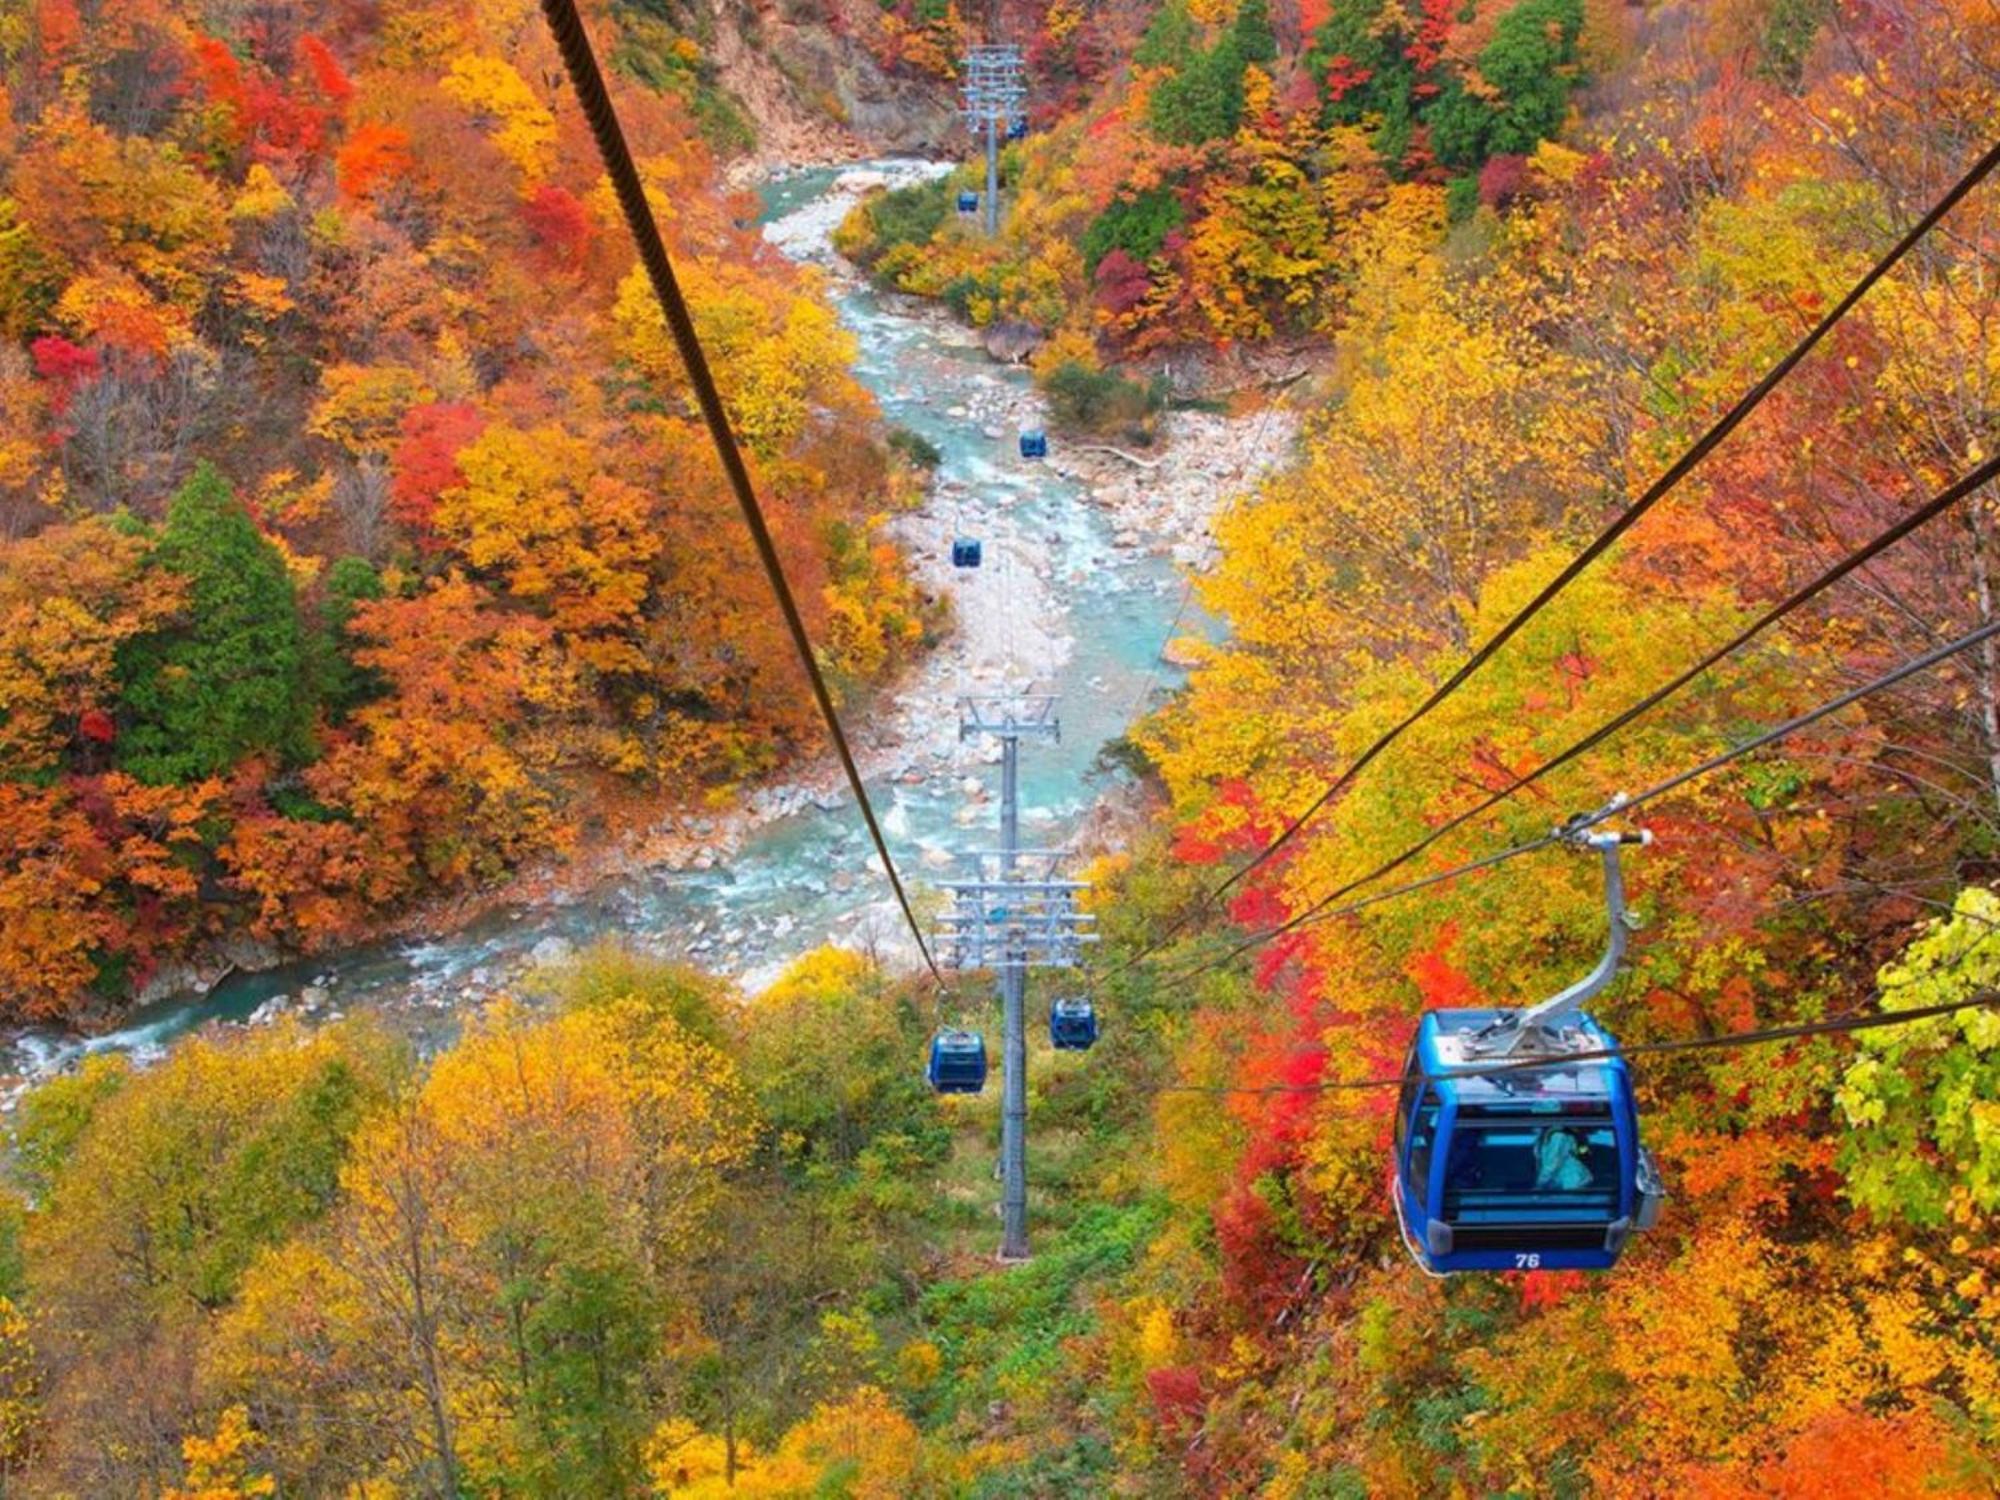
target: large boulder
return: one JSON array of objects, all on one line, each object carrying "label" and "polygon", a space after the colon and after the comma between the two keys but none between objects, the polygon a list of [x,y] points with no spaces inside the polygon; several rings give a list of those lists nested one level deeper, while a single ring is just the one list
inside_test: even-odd
[{"label": "large boulder", "polygon": [[990,357],[1003,363],[1018,364],[1028,359],[1043,342],[1043,333],[1032,324],[1017,320],[1004,320],[989,325],[984,332],[983,344]]}]

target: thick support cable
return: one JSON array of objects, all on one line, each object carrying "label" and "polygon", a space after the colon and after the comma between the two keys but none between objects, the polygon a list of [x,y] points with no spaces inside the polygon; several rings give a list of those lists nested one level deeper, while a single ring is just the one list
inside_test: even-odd
[{"label": "thick support cable", "polygon": [[1409,1082],[1424,1083],[1565,1068],[1581,1063],[1649,1055],[1719,1051],[1902,1026],[1977,1009],[2000,1008],[2000,991],[1986,989],[1959,1000],[1895,1011],[1856,1014],[1821,1021],[1766,1028],[1710,1038],[1680,1039],[1566,1053],[1559,1058],[1500,1061],[1453,1068],[1443,1073],[1401,1075],[1294,1085],[1243,1086],[1180,1084],[1164,1084],[1149,1092],[1242,1095],[1308,1094],[1398,1088]]},{"label": "thick support cable", "polygon": [[900,909],[928,969],[940,986],[945,984],[899,876],[814,652],[740,449],[588,37],[573,0],[542,0],[541,8],[622,209],[627,225],[684,365],[715,448],[751,536],[824,723]]},{"label": "thick support cable", "polygon": [[1665,497],[1743,422],[1826,336],[1966,195],[2000,165],[2000,143],[1990,148],[1850,289],[1806,335],[1633,502],[1580,551],[1563,569],[1415,708],[1379,736],[1265,846],[1215,886],[1157,940],[1110,972],[1118,973],[1158,951],[1202,911],[1291,842],[1310,821],[1380,755],[1454,693],[1587,568]]}]

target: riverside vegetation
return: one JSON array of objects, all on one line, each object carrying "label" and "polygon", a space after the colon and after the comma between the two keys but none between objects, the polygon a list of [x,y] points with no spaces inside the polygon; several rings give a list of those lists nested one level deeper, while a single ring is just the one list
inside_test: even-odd
[{"label": "riverside vegetation", "polygon": [[[1316,1088],[1394,1073],[1421,1008],[1538,999],[1577,973],[1603,937],[1594,870],[1554,850],[1193,968],[1320,899],[1540,764],[1989,453],[2000,438],[2000,197],[1977,190],[1671,499],[1210,914],[1200,898],[1525,602],[1989,147],[2000,110],[2000,18],[1977,0],[1298,0],[1003,6],[1057,89],[1009,163],[1008,223],[991,245],[915,191],[862,206],[842,241],[883,282],[1042,332],[1038,366],[1139,382],[1184,345],[1315,350],[1296,459],[1227,510],[1199,597],[1230,627],[1172,702],[1133,729],[1158,816],[1093,869],[1107,968],[1175,930],[1178,944],[1103,980],[1096,1051],[1032,1057],[1035,1260],[992,1267],[992,1101],[933,1098],[916,1070],[936,1005],[925,984],[822,949],[759,996],[609,948],[535,977],[428,1061],[365,1024],[199,1037],[149,1071],[99,1057],[27,1097],[0,1240],[0,1461],[22,1494],[975,1495],[1979,1496],[2000,1483],[2000,1016],[1979,1010],[1852,1039],[1645,1059],[1638,1088],[1673,1198],[1615,1272],[1424,1279],[1401,1256],[1383,1186],[1393,1093]],[[170,7],[65,30],[66,0],[9,21],[13,529],[0,563],[5,950],[58,1014],[215,908],[333,930],[432,881],[481,880],[557,832],[598,777],[726,786],[797,735],[773,629],[743,570],[571,109],[533,84],[546,57],[528,9],[345,11],[216,44]],[[1632,968],[1598,1009],[1625,1042],[1670,1040],[1968,996],[2000,981],[2000,662],[1975,650],[1647,808]],[[737,238],[680,95],[624,85],[675,232],[826,641],[853,685],[886,669],[922,627],[867,519],[905,477],[873,442],[824,302]],[[1993,497],[1982,492],[1627,730],[1422,855],[1415,876],[1542,833],[1992,618]],[[159,425],[92,416],[200,393],[232,416],[106,468],[106,443]],[[956,10],[898,0],[896,66],[948,68]],[[643,517],[666,496],[704,520],[679,559]],[[385,486],[374,550],[356,538],[367,483]]]}]

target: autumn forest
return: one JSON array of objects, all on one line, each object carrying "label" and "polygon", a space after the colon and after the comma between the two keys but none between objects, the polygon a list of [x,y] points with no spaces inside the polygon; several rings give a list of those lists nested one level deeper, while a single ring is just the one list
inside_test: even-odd
[{"label": "autumn forest", "polygon": [[[532,0],[0,0],[0,1493],[30,1497],[760,1497],[1987,1496],[2000,1483],[2000,582],[2000,10],[1974,0],[593,0],[580,8],[833,708],[862,753],[867,836],[565,62]],[[1550,832],[1628,793],[1630,951],[1590,1011],[1619,1042],[1664,1208],[1607,1268],[1429,1273],[1396,1206],[1413,1094],[1395,1087],[1425,1012],[1530,1005],[1576,980],[1606,943],[1599,868]],[[1080,972],[1029,977],[1025,1136],[1033,1257],[995,1264],[1001,1018],[989,972],[933,973],[952,929],[935,875],[990,836],[995,761],[956,729],[961,696],[1062,692],[1067,758],[1027,763],[1025,841],[1062,845],[1094,943]],[[1017,43],[1027,97],[994,131],[999,199],[958,110],[969,47]],[[924,1059],[956,1027],[983,1028],[995,1079],[955,1096]],[[1058,993],[1092,1002],[1095,1046],[1064,1045],[1048,1009]]]}]

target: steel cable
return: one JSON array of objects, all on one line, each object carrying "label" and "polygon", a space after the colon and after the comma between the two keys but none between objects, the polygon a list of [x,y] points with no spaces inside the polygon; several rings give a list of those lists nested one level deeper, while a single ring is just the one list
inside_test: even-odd
[{"label": "steel cable", "polygon": [[1444,702],[1625,533],[1674,490],[1687,475],[1721,444],[1879,281],[1893,269],[1975,187],[2000,164],[2000,144],[1995,144],[1926,212],[1772,368],[1528,602],[1509,619],[1423,701],[1375,739],[1284,828],[1247,861],[1210,889],[1157,939],[1109,972],[1119,973],[1153,955],[1236,884],[1287,846],[1311,819],[1389,747]]},{"label": "steel cable", "polygon": [[1199,976],[1302,926],[1332,920],[1469,873],[1482,870],[1547,847],[1571,833],[1665,795],[1736,760],[1771,745],[1872,695],[1933,667],[2000,634],[1998,620],[1938,646],[1744,742],[1716,754],[1619,802],[1613,807],[1567,825],[1565,829],[1342,906],[1332,907],[1323,901],[1278,926],[1254,934],[1220,955],[1172,977],[1180,982]]},{"label": "steel cable", "polygon": [[574,0],[541,0],[542,10],[621,206],[627,226],[681,357],[719,459],[757,551],[820,714],[903,917],[930,974],[942,989],[946,983],[922,930],[887,845],[863,779],[820,668],[762,508],[618,118]]},{"label": "steel cable", "polygon": [[1415,1073],[1350,1080],[1334,1080],[1313,1084],[1248,1086],[1164,1084],[1145,1091],[1152,1093],[1197,1093],[1221,1095],[1272,1095],[1358,1091],[1400,1087],[1407,1083],[1427,1083],[1566,1068],[1578,1063],[1653,1055],[1723,1050],[1906,1025],[1975,1009],[2000,1007],[2000,991],[1988,989],[1958,1000],[1898,1011],[1861,1013],[1820,1021],[1765,1028],[1721,1036],[1642,1043],[1568,1053],[1559,1058],[1521,1059],[1466,1066],[1435,1074]]}]

